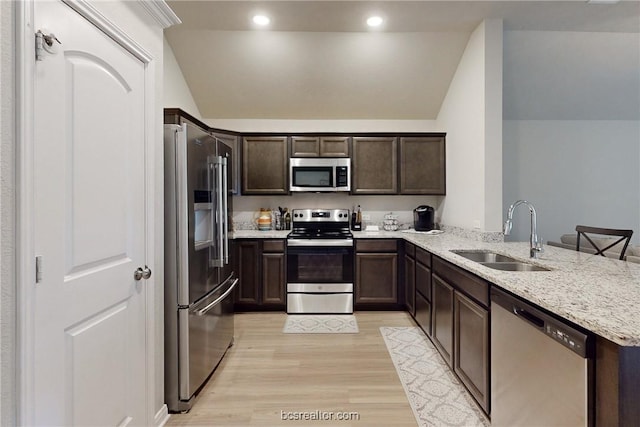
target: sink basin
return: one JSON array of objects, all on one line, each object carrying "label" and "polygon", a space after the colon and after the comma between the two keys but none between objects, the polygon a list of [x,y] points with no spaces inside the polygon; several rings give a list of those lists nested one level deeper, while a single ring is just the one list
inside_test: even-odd
[{"label": "sink basin", "polygon": [[476,250],[452,250],[452,252],[480,264],[493,269],[505,271],[550,271],[550,269],[533,264],[517,260],[511,257],[488,251]]},{"label": "sink basin", "polygon": [[515,261],[517,262],[481,262],[480,264],[484,265],[490,268],[499,270],[508,271],[550,271],[549,269],[537,265],[521,262]]},{"label": "sink basin", "polygon": [[470,260],[481,263],[490,263],[513,262],[518,262],[516,259],[503,255],[492,252],[487,251],[469,250],[452,250],[452,252],[457,254]]}]

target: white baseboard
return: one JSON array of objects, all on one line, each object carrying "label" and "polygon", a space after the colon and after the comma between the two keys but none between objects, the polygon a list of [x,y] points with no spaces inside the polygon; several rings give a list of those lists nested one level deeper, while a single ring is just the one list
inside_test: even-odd
[{"label": "white baseboard", "polygon": [[154,423],[152,424],[156,427],[161,427],[165,425],[169,419],[170,416],[168,412],[168,408],[166,404],[164,404],[156,414],[154,418]]}]

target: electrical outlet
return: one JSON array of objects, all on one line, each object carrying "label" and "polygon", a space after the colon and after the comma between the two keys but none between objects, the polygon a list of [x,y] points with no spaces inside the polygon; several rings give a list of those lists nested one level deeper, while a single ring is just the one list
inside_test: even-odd
[{"label": "electrical outlet", "polygon": [[473,228],[477,230],[480,230],[481,229],[480,220],[474,220],[473,223]]},{"label": "electrical outlet", "polygon": [[371,219],[370,215],[366,214],[362,214],[362,220],[365,221],[370,221]]}]

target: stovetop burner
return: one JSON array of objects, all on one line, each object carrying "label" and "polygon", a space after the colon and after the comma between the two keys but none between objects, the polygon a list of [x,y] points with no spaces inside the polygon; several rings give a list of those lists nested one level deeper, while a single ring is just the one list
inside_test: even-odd
[{"label": "stovetop burner", "polygon": [[294,230],[287,236],[288,238],[311,239],[336,239],[345,238],[343,239],[353,238],[353,234],[348,230],[333,231],[313,230]]},{"label": "stovetop burner", "polygon": [[293,230],[288,236],[289,239],[347,239],[354,238],[349,228],[349,209],[294,209],[292,212],[293,226]]}]

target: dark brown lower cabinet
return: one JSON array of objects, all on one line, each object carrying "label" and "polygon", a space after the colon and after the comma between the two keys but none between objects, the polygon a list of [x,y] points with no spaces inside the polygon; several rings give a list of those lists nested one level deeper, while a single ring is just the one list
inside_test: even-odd
[{"label": "dark brown lower cabinet", "polygon": [[356,304],[361,303],[397,303],[397,254],[366,253],[368,254],[356,254]]},{"label": "dark brown lower cabinet", "polygon": [[488,310],[458,291],[454,291],[454,371],[465,385],[469,391],[484,410],[488,413],[489,407],[489,339],[490,327]]},{"label": "dark brown lower cabinet", "polygon": [[284,310],[286,306],[286,284],[285,253],[285,241],[281,239],[258,239],[254,240],[234,240],[235,269],[239,279],[239,284],[235,302],[236,310]]},{"label": "dark brown lower cabinet", "polygon": [[432,341],[449,366],[453,369],[453,360],[454,302],[454,288],[445,282],[435,274],[432,277]]},{"label": "dark brown lower cabinet", "polygon": [[355,301],[356,309],[379,308],[397,308],[398,304],[398,263],[397,244],[396,240],[386,239],[357,239],[356,243],[355,270]]},{"label": "dark brown lower cabinet", "polygon": [[489,299],[490,283],[452,264],[437,257],[433,257],[432,266],[432,339],[436,347],[484,411],[489,414],[490,390],[489,367],[489,336],[490,332],[489,311]]},{"label": "dark brown lower cabinet", "polygon": [[235,303],[238,304],[258,304],[260,300],[259,288],[260,278],[260,256],[261,252],[259,240],[237,240],[233,242],[234,246],[235,271],[239,279]]},{"label": "dark brown lower cabinet", "polygon": [[284,262],[285,258],[284,253],[263,253],[262,258],[262,304],[285,304],[285,275]]},{"label": "dark brown lower cabinet", "polygon": [[415,316],[415,286],[416,264],[414,259],[407,254],[405,257],[405,299],[407,311],[413,316]]},{"label": "dark brown lower cabinet", "polygon": [[431,283],[432,279],[431,274],[431,270],[427,266],[416,259],[415,268],[415,319],[427,335],[431,336],[431,304],[432,298]]}]

